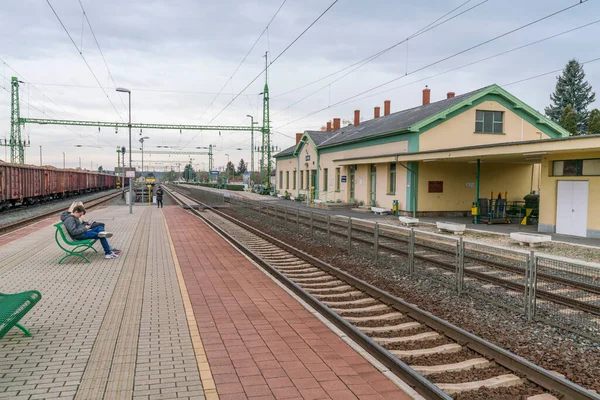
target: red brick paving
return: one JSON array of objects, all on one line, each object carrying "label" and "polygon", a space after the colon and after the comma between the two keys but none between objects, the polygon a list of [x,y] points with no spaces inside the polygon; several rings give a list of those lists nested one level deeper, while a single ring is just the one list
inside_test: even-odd
[{"label": "red brick paving", "polygon": [[22,238],[30,234],[46,227],[54,224],[60,222],[59,214],[57,212],[57,216],[44,219],[33,224],[19,229],[5,234],[0,236],[0,247],[1,247],[9,243]]},{"label": "red brick paving", "polygon": [[183,210],[169,207],[163,210],[167,220],[199,329],[220,399],[401,399],[410,398],[295,300],[206,225]]}]

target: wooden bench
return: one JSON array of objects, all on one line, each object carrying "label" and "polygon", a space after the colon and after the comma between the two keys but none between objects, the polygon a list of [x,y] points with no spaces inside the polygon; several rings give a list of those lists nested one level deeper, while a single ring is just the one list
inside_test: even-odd
[{"label": "wooden bench", "polygon": [[96,252],[98,251],[92,247],[98,239],[93,239],[75,240],[71,239],[63,223],[61,222],[54,225],[56,229],[55,234],[55,239],[58,246],[68,254],[64,255],[57,264],[61,264],[63,260],[71,256],[75,256],[83,258],[88,263],[90,263],[89,259],[81,254],[90,248]]},{"label": "wooden bench", "polygon": [[41,293],[35,290],[28,291],[14,294],[8,294],[0,293],[0,340],[11,328],[16,327],[22,330],[27,337],[31,337],[30,331],[19,323],[22,317],[26,315],[29,310],[42,298]]}]

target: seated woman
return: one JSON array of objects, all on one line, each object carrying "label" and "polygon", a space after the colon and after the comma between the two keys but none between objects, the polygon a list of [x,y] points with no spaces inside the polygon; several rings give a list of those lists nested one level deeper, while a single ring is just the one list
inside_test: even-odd
[{"label": "seated woman", "polygon": [[72,212],[66,211],[61,214],[61,219],[70,236],[75,240],[94,239],[99,239],[105,252],[105,258],[110,259],[119,257],[119,255],[111,248],[107,239],[108,238],[112,237],[112,233],[104,231],[104,225],[100,225],[94,228],[89,224],[83,224],[81,220],[86,211],[81,205],[77,205],[72,208]]}]

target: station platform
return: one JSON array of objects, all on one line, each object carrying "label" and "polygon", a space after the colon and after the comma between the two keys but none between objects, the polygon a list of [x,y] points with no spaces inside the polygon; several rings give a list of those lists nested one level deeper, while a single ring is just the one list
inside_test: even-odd
[{"label": "station platform", "polygon": [[346,338],[341,337],[202,221],[176,206],[161,208],[135,205],[133,214],[124,206],[112,206],[88,212],[87,217],[103,222],[114,235],[110,240],[112,246],[123,250],[119,259],[105,259],[99,243],[95,246],[100,252],[87,251],[91,264],[73,256],[57,264],[64,253],[55,243],[53,225],[59,218],[40,221],[34,226],[0,236],[0,293],[12,293],[34,289],[42,293],[42,300],[20,321],[33,333],[30,339],[14,327],[0,342],[0,398],[21,399],[334,399],[409,399],[402,382],[376,363],[371,363]]}]

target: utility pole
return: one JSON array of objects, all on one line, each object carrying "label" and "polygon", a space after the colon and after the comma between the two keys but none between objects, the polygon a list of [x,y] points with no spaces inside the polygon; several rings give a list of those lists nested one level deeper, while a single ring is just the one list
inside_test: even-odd
[{"label": "utility pole", "polygon": [[65,156],[65,152],[61,153],[63,154],[63,169],[66,169]]},{"label": "utility pole", "polygon": [[[262,147],[261,172],[263,184],[266,184],[270,189],[271,163],[270,127],[269,106],[268,72],[268,52],[265,52],[265,84],[263,94],[263,116],[262,139]],[[263,175],[266,174],[266,177]]]},{"label": "utility pole", "polygon": [[214,164],[212,148],[213,148],[213,144],[209,145],[209,169],[209,174],[212,169],[213,171],[213,164]]},{"label": "utility pole", "polygon": [[120,162],[120,153],[121,151],[119,147],[117,147],[117,155],[118,167],[116,172],[117,180],[117,184],[118,188],[121,188],[120,175],[121,171]]},{"label": "utility pole", "polygon": [[40,147],[40,166],[42,166],[43,165],[42,160],[42,145],[38,146]]},{"label": "utility pole", "polygon": [[11,156],[11,163],[15,163],[24,164],[24,144],[21,139],[21,129],[19,121],[20,114],[19,103],[19,91],[18,87],[20,82],[17,77],[12,77],[11,82],[11,134],[10,138]]}]

